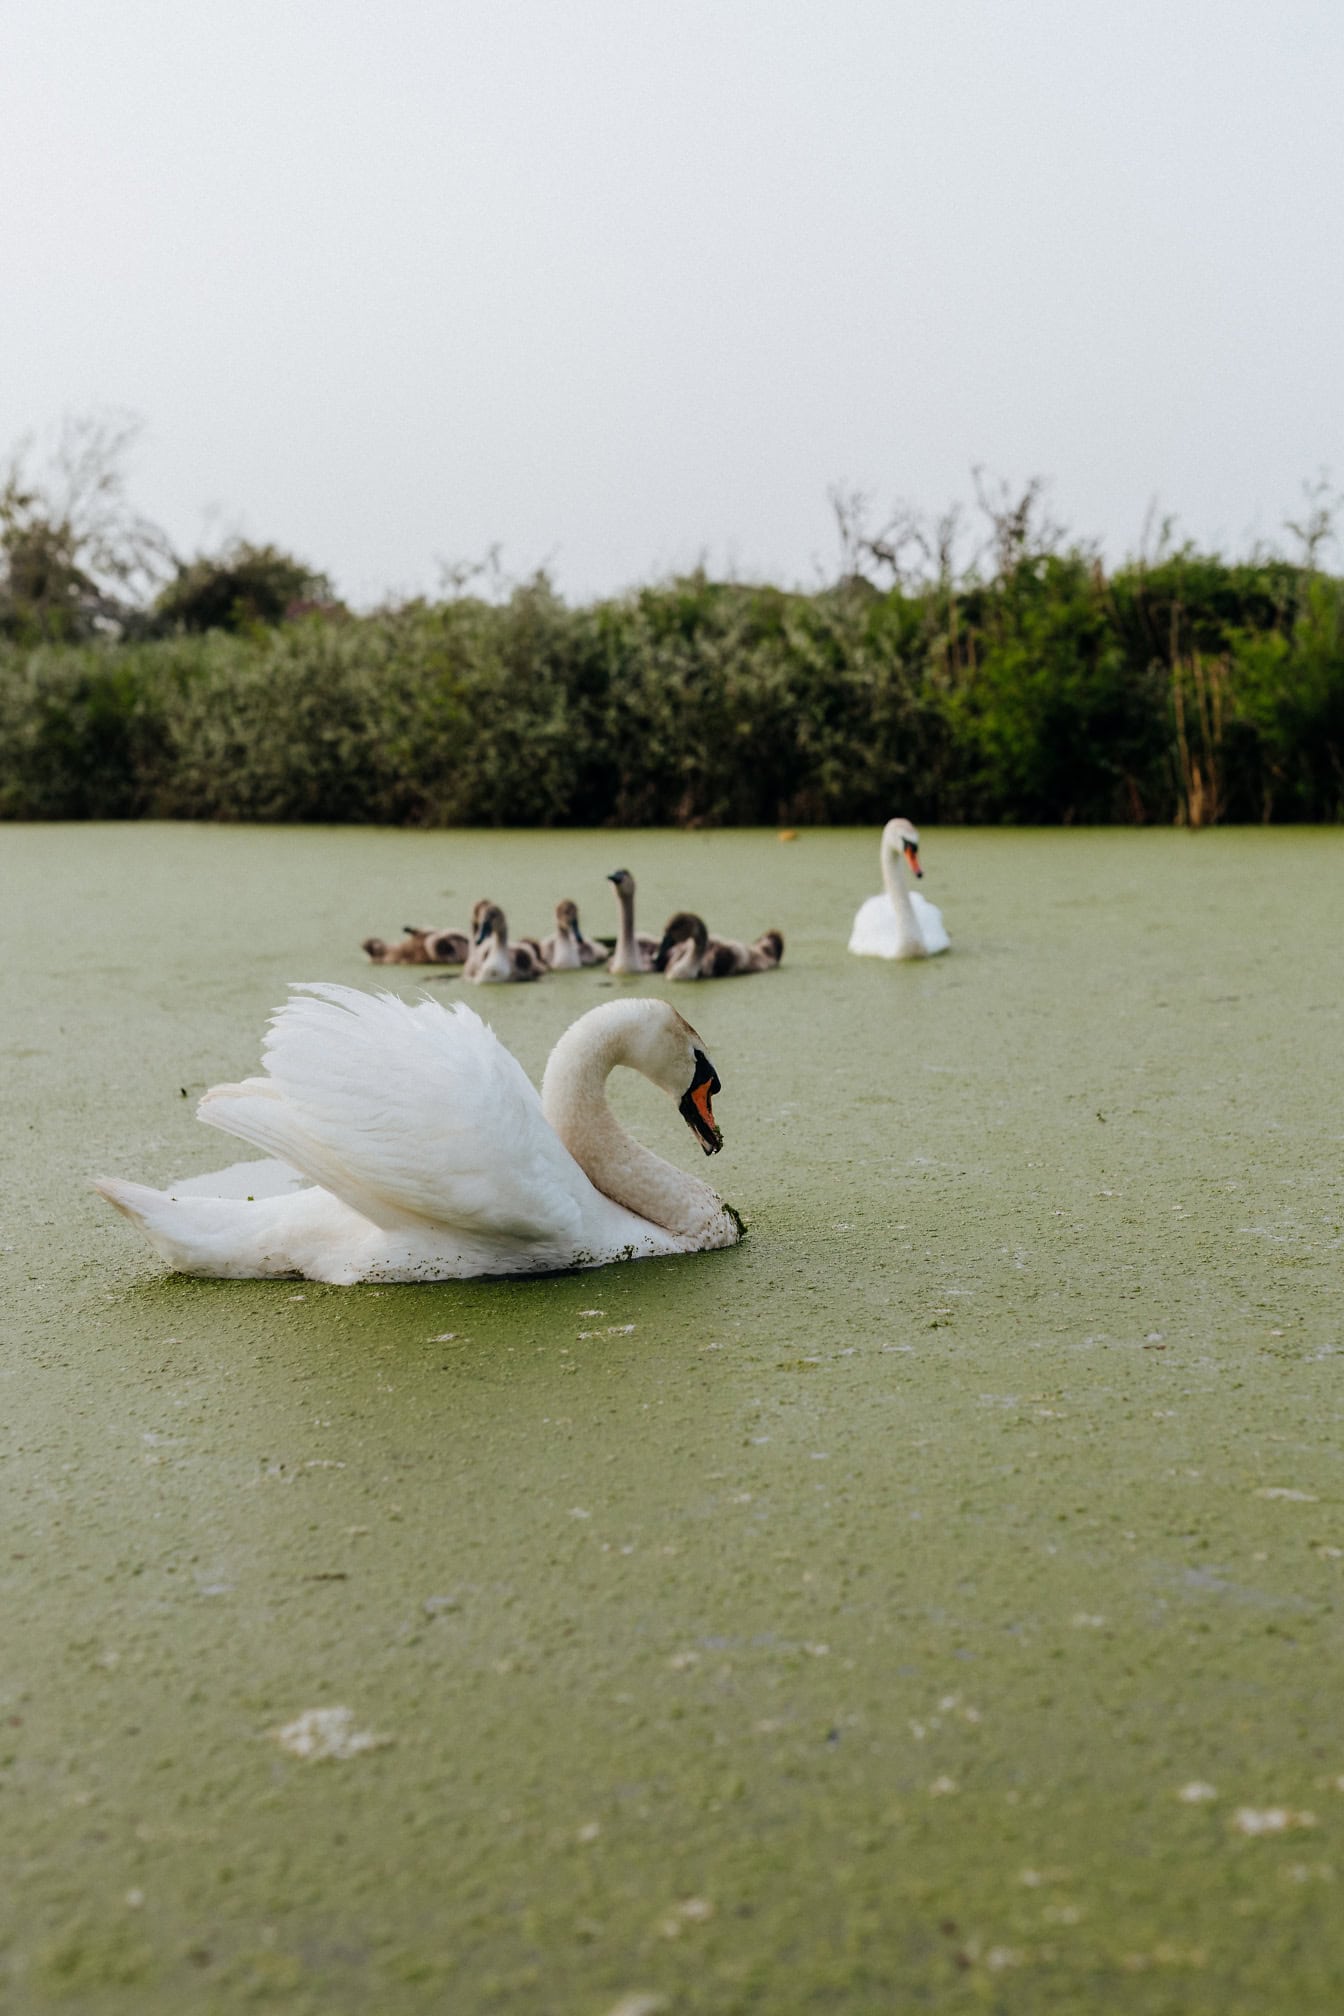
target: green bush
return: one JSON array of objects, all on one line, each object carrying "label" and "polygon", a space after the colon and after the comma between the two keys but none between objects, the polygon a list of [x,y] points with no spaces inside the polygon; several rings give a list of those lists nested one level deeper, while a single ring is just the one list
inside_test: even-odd
[{"label": "green bush", "polygon": [[218,555],[177,562],[173,579],[158,593],[152,609],[159,628],[197,633],[213,630],[242,631],[257,625],[274,625],[310,605],[337,610],[328,578],[272,545],[258,546],[237,540]]},{"label": "green bush", "polygon": [[878,821],[901,809],[925,820],[1015,822],[1340,818],[1344,813],[1344,583],[1279,561],[1232,564],[1187,552],[1108,575],[1087,552],[1014,553],[995,580],[875,589],[856,578],[812,595],[689,577],[572,609],[538,576],[499,605],[465,596],[333,621],[323,612],[132,641],[0,642],[0,816],[11,818],[157,817],[474,826]]}]

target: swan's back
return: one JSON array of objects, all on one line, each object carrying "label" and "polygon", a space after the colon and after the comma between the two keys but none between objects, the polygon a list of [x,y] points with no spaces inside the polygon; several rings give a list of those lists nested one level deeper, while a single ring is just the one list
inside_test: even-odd
[{"label": "swan's back", "polygon": [[932,956],[950,949],[950,938],[943,921],[941,910],[917,891],[910,891],[910,897],[927,955]]},{"label": "swan's back", "polygon": [[520,1065],[466,1004],[407,1003],[394,995],[316,983],[297,987],[273,1019],[264,1046],[265,1077],[214,1088],[201,1100],[198,1117],[279,1157],[379,1226],[390,1228],[411,1219],[532,1241],[563,1240],[576,1234],[589,1182],[546,1120],[536,1091]]},{"label": "swan's back", "polygon": [[855,915],[847,950],[855,954],[891,958],[898,957],[900,933],[896,915],[889,898],[882,894],[866,899]]},{"label": "swan's back", "polygon": [[848,949],[851,953],[890,959],[917,958],[938,954],[950,949],[950,939],[939,908],[914,890],[908,894],[917,935],[913,937],[904,929],[889,896],[884,893],[870,897],[860,907],[854,918]]}]

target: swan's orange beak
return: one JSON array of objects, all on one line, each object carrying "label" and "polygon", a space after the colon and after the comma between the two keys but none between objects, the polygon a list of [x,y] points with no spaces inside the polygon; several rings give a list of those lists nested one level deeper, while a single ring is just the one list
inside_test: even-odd
[{"label": "swan's orange beak", "polygon": [[913,843],[906,841],[903,846],[903,853],[909,867],[916,878],[922,878],[922,870],[919,863],[917,849]]},{"label": "swan's orange beak", "polygon": [[696,1050],[696,1070],[690,1087],[679,1103],[679,1109],[707,1155],[719,1152],[722,1146],[722,1135],[712,1112],[711,1097],[721,1089],[720,1081],[703,1053]]}]

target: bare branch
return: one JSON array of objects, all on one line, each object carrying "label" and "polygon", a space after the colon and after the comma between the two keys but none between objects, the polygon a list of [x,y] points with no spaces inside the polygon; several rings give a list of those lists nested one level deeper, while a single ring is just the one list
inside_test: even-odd
[{"label": "bare branch", "polygon": [[1317,572],[1322,549],[1336,541],[1336,515],[1344,499],[1334,487],[1327,471],[1323,469],[1314,481],[1304,481],[1302,486],[1305,508],[1299,519],[1287,519],[1284,526],[1299,541],[1302,551],[1301,564],[1307,572]]},{"label": "bare branch", "polygon": [[996,577],[1004,578],[1025,560],[1059,551],[1066,529],[1049,515],[1044,502],[1048,486],[1046,478],[1034,476],[1020,494],[1013,493],[1005,479],[999,478],[992,490],[988,487],[982,465],[972,469],[977,503],[990,525],[989,549],[993,556]]},{"label": "bare branch", "polygon": [[28,436],[13,449],[0,475],[0,598],[14,610],[25,609],[42,628],[53,620],[67,633],[120,624],[145,601],[172,566],[175,555],[164,532],[129,505],[124,464],[140,432],[140,423],[129,415],[111,412],[65,417],[45,465],[30,473],[34,442]]}]

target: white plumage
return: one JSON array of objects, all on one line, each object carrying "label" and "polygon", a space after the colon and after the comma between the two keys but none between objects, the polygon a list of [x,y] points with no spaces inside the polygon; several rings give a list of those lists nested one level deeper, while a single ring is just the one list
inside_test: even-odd
[{"label": "white plumage", "polygon": [[915,934],[904,931],[887,893],[870,897],[860,907],[855,916],[848,948],[853,953],[890,959],[927,957],[948,950],[951,944],[939,908],[914,891],[909,891],[908,898],[915,923]]},{"label": "white plumage", "polygon": [[951,944],[939,908],[908,887],[899,866],[902,856],[916,876],[922,874],[918,855],[919,835],[909,821],[899,817],[888,822],[881,837],[880,860],[885,892],[867,899],[855,915],[848,947],[851,953],[897,960],[924,958],[947,951]]},{"label": "white plumage", "polygon": [[238,1278],[293,1274],[331,1283],[453,1278],[599,1265],[614,1259],[686,1252],[735,1243],[741,1229],[708,1186],[641,1148],[617,1125],[602,1088],[615,1063],[633,1064],[674,1096],[705,1147],[718,1144],[707,1093],[718,1086],[695,1033],[664,1001],[609,1002],[585,1015],[560,1039],[549,1066],[542,1100],[519,1064],[471,1009],[322,984],[296,987],[273,1019],[264,1044],[265,1075],[207,1091],[197,1115],[275,1158],[162,1192],[105,1178],[95,1185],[179,1272]]}]

